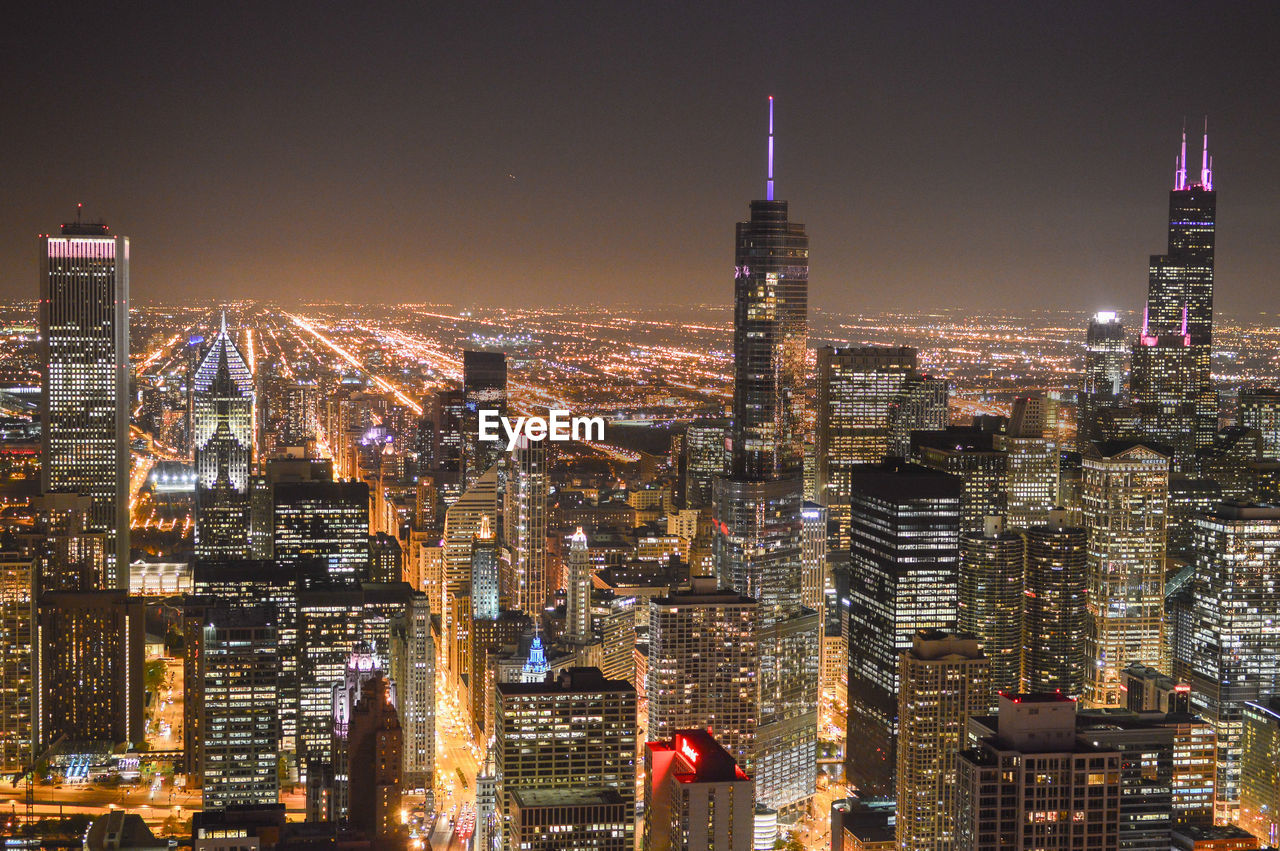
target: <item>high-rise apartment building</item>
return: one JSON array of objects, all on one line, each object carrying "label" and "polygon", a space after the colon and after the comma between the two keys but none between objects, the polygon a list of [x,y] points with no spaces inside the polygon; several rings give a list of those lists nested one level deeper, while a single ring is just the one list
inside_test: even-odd
[{"label": "high-rise apartment building", "polygon": [[605,679],[597,668],[571,668],[537,683],[499,683],[496,688],[495,744],[497,767],[502,779],[501,814],[505,815],[504,848],[512,848],[510,823],[515,813],[515,794],[540,789],[615,791],[623,800],[626,847],[633,845],[636,784],[636,691],[628,682]]},{"label": "high-rise apartment building", "polygon": [[139,598],[130,598],[124,591],[47,592],[38,599],[36,644],[38,656],[35,693],[38,701],[35,738],[38,747],[46,747],[63,734],[68,741],[107,741],[115,743],[143,741],[144,731],[144,604]]},{"label": "high-rise apartment building", "polygon": [[750,771],[754,757],[759,695],[758,603],[729,589],[717,589],[714,579],[694,578],[691,588],[649,601],[649,651],[645,692],[648,703],[648,736],[655,740],[670,738],[677,730],[688,728],[710,728],[717,740],[745,770]]},{"label": "high-rise apartment building", "polygon": [[0,553],[0,771],[18,772],[24,769],[31,763],[36,700],[34,695],[35,611],[33,592],[34,562],[18,553]]},{"label": "high-rise apartment building", "polygon": [[851,781],[868,795],[889,796],[893,795],[898,725],[898,656],[911,648],[914,634],[921,629],[953,629],[957,616],[957,570],[962,483],[957,477],[907,462],[894,461],[857,469],[852,482],[851,547],[851,603],[847,770]]},{"label": "high-rise apartment building", "polygon": [[129,555],[130,398],[129,321],[129,238],[110,234],[107,225],[77,223],[62,225],[60,235],[41,236],[39,318],[42,374],[41,489],[44,493],[77,492],[92,499],[89,530],[107,533],[105,574],[101,590],[127,588]]},{"label": "high-rise apartment building", "polygon": [[206,610],[197,654],[197,682],[191,684],[191,691],[199,689],[203,806],[208,809],[219,809],[234,805],[275,805],[279,796],[279,725],[278,684],[280,664],[275,609],[269,605],[238,608],[218,607]]},{"label": "high-rise apartment building", "polygon": [[1113,748],[1094,746],[1077,738],[1075,701],[1059,694],[1000,695],[996,734],[979,738],[977,747],[961,751],[958,760],[954,851],[1114,851],[1119,848],[1122,752]]},{"label": "high-rise apartment building", "polygon": [[1025,534],[1026,546],[1024,579],[1025,587],[1022,650],[1022,691],[1030,693],[1060,693],[1073,697],[1083,694],[1086,671],[1086,652],[1082,641],[1088,618],[1086,599],[1088,584],[1088,533],[1086,529],[1067,525],[1065,511],[1051,513],[1048,524],[1030,527]]},{"label": "high-rise apartment building", "polygon": [[1241,729],[1245,704],[1280,692],[1280,582],[1274,569],[1280,554],[1280,507],[1228,502],[1197,519],[1195,572],[1192,581],[1188,633],[1175,641],[1174,675],[1192,686],[1192,709],[1214,725],[1218,738],[1218,797],[1220,816],[1232,816],[1240,802]]},{"label": "high-rise apartment building", "polygon": [[704,729],[677,730],[669,740],[651,740],[645,744],[646,811],[643,847],[648,851],[752,851],[754,844],[754,801],[752,780],[713,734]]},{"label": "high-rise apartment building", "polygon": [[1144,437],[1172,447],[1174,468],[1188,473],[1195,450],[1208,444],[1217,428],[1218,400],[1212,382],[1210,366],[1213,318],[1216,199],[1205,131],[1200,179],[1189,183],[1187,171],[1186,135],[1184,130],[1181,151],[1169,200],[1168,253],[1151,257],[1148,294],[1142,330],[1133,351],[1131,395],[1140,412]]},{"label": "high-rise apartment building", "polygon": [[1121,671],[1133,661],[1161,668],[1163,659],[1166,517],[1170,457],[1146,445],[1132,442],[1107,442],[1092,445],[1083,457],[1082,499],[1084,523],[1089,535],[1088,572],[1088,625],[1085,636],[1089,669],[1083,699],[1092,706],[1123,706]]},{"label": "high-rise apartment building", "polygon": [[953,847],[957,757],[964,744],[968,716],[988,712],[993,706],[991,667],[976,637],[924,630],[913,636],[912,648],[900,654],[898,707],[899,737],[897,756],[897,848],[901,851],[947,851]]},{"label": "high-rise apartment building", "polygon": [[984,532],[960,535],[958,574],[958,610],[957,627],[959,632],[976,636],[981,643],[989,663],[991,685],[997,691],[1017,692],[1020,688],[1023,632],[1025,542],[1022,535],[1005,529],[1003,518],[989,516]]}]

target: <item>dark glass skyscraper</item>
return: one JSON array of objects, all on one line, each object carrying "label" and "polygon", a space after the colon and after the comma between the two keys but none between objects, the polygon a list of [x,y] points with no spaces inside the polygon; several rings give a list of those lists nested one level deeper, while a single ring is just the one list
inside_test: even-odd
[{"label": "dark glass skyscraper", "polygon": [[503,444],[499,442],[483,442],[478,439],[480,410],[492,410],[501,415],[506,415],[507,383],[506,357],[503,352],[463,351],[463,388],[464,406],[462,434],[465,488],[469,488],[492,466],[499,461],[503,453]]},{"label": "dark glass skyscraper", "polygon": [[129,239],[111,234],[106,224],[63,224],[60,236],[41,236],[39,305],[41,358],[43,367],[42,492],[78,492],[92,499],[88,530],[107,532],[105,587],[123,590],[128,581],[130,452],[129,447]]},{"label": "dark glass skyscraper", "polygon": [[751,220],[737,223],[735,256],[734,419],[732,434],[732,474],[754,480],[786,478],[803,474],[803,441],[801,417],[807,338],[808,238],[803,225],[790,221],[787,202],[774,199],[772,104],[770,100],[769,167],[765,199],[750,202]]},{"label": "dark glass skyscraper", "polygon": [[1090,441],[1103,439],[1098,421],[1100,410],[1122,404],[1125,388],[1125,363],[1128,345],[1124,327],[1114,311],[1097,312],[1090,320],[1087,333],[1083,382],[1077,401],[1077,447],[1082,453]]},{"label": "dark glass skyscraper", "polygon": [[803,449],[801,406],[804,392],[807,325],[808,240],[802,225],[789,221],[787,203],[773,198],[772,151],[772,103],[770,99],[769,173],[765,200],[751,201],[751,219],[736,228],[734,422],[732,426],[730,476],[714,480],[712,495],[717,569],[721,585],[759,601],[760,711],[753,765],[758,801],[779,809],[803,805],[815,790],[819,638],[819,614],[802,607],[802,549]]},{"label": "dark glass skyscraper", "polygon": [[958,555],[963,482],[959,477],[893,459],[880,465],[867,465],[854,471],[851,486],[851,563],[848,695],[848,776],[864,794],[890,796],[894,794],[898,721],[899,655],[912,647],[913,637],[921,629],[951,629],[957,621]]},{"label": "dark glass skyscraper", "polygon": [[1213,314],[1216,198],[1205,132],[1200,181],[1188,183],[1185,130],[1169,204],[1168,253],[1151,257],[1148,296],[1141,333],[1133,353],[1131,394],[1142,415],[1142,430],[1149,439],[1166,443],[1175,449],[1175,467],[1186,472],[1196,449],[1208,445],[1216,431],[1218,406],[1210,372]]}]

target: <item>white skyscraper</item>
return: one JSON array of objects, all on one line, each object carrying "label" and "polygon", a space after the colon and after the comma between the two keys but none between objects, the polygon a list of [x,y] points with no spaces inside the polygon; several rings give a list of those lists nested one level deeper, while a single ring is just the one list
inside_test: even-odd
[{"label": "white skyscraper", "polygon": [[571,537],[568,570],[567,622],[566,626],[568,640],[578,644],[588,644],[593,638],[591,611],[591,567],[588,554],[587,537],[580,526]]}]

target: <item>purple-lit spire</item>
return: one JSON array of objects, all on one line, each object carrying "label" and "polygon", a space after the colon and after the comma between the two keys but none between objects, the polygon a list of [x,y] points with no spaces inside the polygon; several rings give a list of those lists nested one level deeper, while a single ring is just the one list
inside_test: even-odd
[{"label": "purple-lit spire", "polygon": [[1157,341],[1156,337],[1149,335],[1149,305],[1144,306],[1142,328],[1139,339],[1140,344],[1144,346],[1154,346]]},{"label": "purple-lit spire", "polygon": [[773,172],[774,150],[773,105],[773,95],[768,96],[769,108],[768,141],[767,166],[766,200],[770,201],[774,200],[774,177]]},{"label": "purple-lit spire", "polygon": [[1184,304],[1181,321],[1181,335],[1185,337],[1188,333],[1188,306]]},{"label": "purple-lit spire", "polygon": [[1203,141],[1201,175],[1200,183],[1203,188],[1207,190],[1213,190],[1212,179],[1212,161],[1208,153],[1207,130],[1207,117],[1206,115]]},{"label": "purple-lit spire", "polygon": [[1175,170],[1175,180],[1174,191],[1181,191],[1187,189],[1186,142],[1186,130],[1184,121],[1181,144],[1181,149]]}]

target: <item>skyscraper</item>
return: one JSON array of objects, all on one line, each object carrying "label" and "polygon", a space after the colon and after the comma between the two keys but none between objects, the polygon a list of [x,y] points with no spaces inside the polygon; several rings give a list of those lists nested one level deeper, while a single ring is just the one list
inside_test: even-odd
[{"label": "skyscraper", "polygon": [[695,578],[691,587],[649,601],[649,661],[645,687],[648,704],[648,735],[652,740],[666,739],[682,728],[710,728],[718,741],[744,769],[750,771],[754,756],[759,694],[758,604],[730,589],[717,589],[713,578]]},{"label": "skyscraper", "polygon": [[1059,694],[1000,695],[996,735],[981,737],[976,748],[965,750],[958,757],[954,851],[1113,851],[1119,847],[1119,829],[1122,752],[1114,748],[1097,747],[1077,739],[1075,701]]},{"label": "skyscraper", "polygon": [[804,391],[807,336],[808,240],[803,226],[789,220],[787,202],[774,200],[772,102],[770,98],[769,167],[765,199],[750,202],[751,220],[737,224],[735,257],[734,420],[731,432],[731,474],[713,484],[714,549],[720,583],[759,602],[760,703],[756,754],[752,763],[758,799],[776,809],[801,805],[813,794],[815,783],[819,633],[818,615],[801,605],[803,468],[802,400]]},{"label": "skyscraper", "polygon": [[480,517],[480,527],[473,537],[471,559],[471,586],[472,616],[478,620],[492,621],[498,619],[500,610],[499,559],[497,541],[490,523],[489,515],[482,513]]},{"label": "skyscraper", "polygon": [[1262,457],[1269,460],[1280,459],[1280,389],[1268,388],[1259,388],[1251,390],[1241,390],[1239,395],[1237,420],[1239,425],[1256,430],[1262,435]]},{"label": "skyscraper", "polygon": [[968,717],[988,711],[994,704],[989,661],[975,637],[925,630],[914,635],[912,647],[900,655],[898,710],[900,738],[897,755],[897,848],[901,851],[948,851],[953,847],[957,756],[964,745]]},{"label": "skyscraper", "polygon": [[33,603],[33,561],[13,553],[0,553],[0,770],[16,772],[25,769],[31,763],[35,708],[33,667],[34,663],[35,609]]},{"label": "skyscraper", "polygon": [[268,606],[232,608],[220,607],[207,610],[197,655],[199,680],[191,686],[199,691],[203,804],[205,808],[224,808],[230,805],[261,805],[277,803],[279,795],[279,750],[280,734],[278,706],[279,650],[274,607]]},{"label": "skyscraper", "polygon": [[726,450],[726,429],[721,425],[690,425],[685,432],[682,451],[683,506],[689,509],[698,509],[711,504],[713,479],[728,474],[729,456]]},{"label": "skyscraper", "polygon": [[195,550],[198,558],[244,558],[250,554],[250,481],[254,436],[254,385],[251,370],[228,333],[224,313],[220,329],[191,378],[194,459],[197,473]]},{"label": "skyscraper", "polygon": [[1085,691],[1086,651],[1082,641],[1087,622],[1086,594],[1088,585],[1088,531],[1067,525],[1064,511],[1052,513],[1047,524],[1033,527],[1026,532],[1025,595],[1022,648],[1023,691],[1030,693],[1061,693],[1074,698]]},{"label": "skyscraper", "polygon": [[501,683],[497,684],[495,741],[498,769],[502,779],[501,813],[509,825],[502,831],[509,841],[511,834],[510,822],[516,811],[515,793],[536,790],[614,790],[623,800],[626,848],[634,842],[634,818],[636,786],[636,692],[629,682],[605,679],[597,668],[571,668],[537,683]]},{"label": "skyscraper", "polygon": [[547,440],[530,440],[522,435],[511,455],[511,469],[507,479],[507,496],[506,509],[511,519],[506,542],[512,547],[516,582],[514,603],[516,608],[537,619],[545,604],[548,591],[546,571],[547,504],[549,489]]},{"label": "skyscraper", "polygon": [[35,739],[37,746],[48,746],[62,734],[70,741],[98,740],[116,743],[142,741],[145,729],[143,668],[144,603],[122,591],[92,591],[84,592],[51,592],[42,595],[38,602],[36,643],[38,654],[36,693],[39,701]]},{"label": "skyscraper", "polygon": [[817,498],[843,519],[847,528],[847,506],[853,465],[880,463],[889,452],[891,415],[905,383],[917,366],[917,351],[908,347],[862,347],[840,348],[826,346],[818,349],[817,373],[817,419],[815,453]]},{"label": "skyscraper", "polygon": [[646,815],[643,847],[648,851],[710,851],[752,851],[754,835],[754,807],[752,781],[712,733],[700,728],[676,731],[670,740],[652,740],[646,743],[645,759],[646,793]]},{"label": "skyscraper", "polygon": [[827,511],[823,506],[807,502],[802,507],[803,540],[802,547],[802,604],[805,608],[825,614],[828,571]]},{"label": "skyscraper", "polygon": [[566,636],[569,641],[578,644],[588,644],[593,638],[591,611],[591,570],[587,545],[587,537],[580,526],[570,538],[566,616]]},{"label": "skyscraper", "polygon": [[1024,540],[1021,534],[1005,530],[1002,517],[989,517],[985,530],[980,533],[965,533],[959,538],[958,632],[976,636],[981,643],[989,663],[990,684],[997,691],[1017,692],[1020,686],[1023,632],[1024,580]]},{"label": "skyscraper", "polygon": [[379,673],[363,682],[358,700],[353,706],[347,735],[347,763],[350,772],[349,787],[349,817],[351,824],[371,839],[392,836],[405,830],[401,816],[403,731],[390,692],[390,683]]},{"label": "skyscraper", "polygon": [[450,600],[470,587],[472,582],[472,556],[476,537],[486,523],[491,531],[495,530],[498,518],[498,470],[493,466],[469,489],[446,509],[444,525],[444,578],[441,600],[432,599],[433,610],[439,607],[446,634],[448,634]]},{"label": "skyscraper", "polygon": [[961,527],[963,532],[983,532],[987,517],[1007,514],[1009,484],[1008,453],[996,447],[994,433],[973,428],[954,427],[937,431],[917,431],[912,436],[912,459],[925,466],[955,475],[963,481]]},{"label": "skyscraper", "polygon": [[472,487],[478,478],[500,460],[503,449],[501,441],[488,442],[479,440],[479,420],[481,411],[494,411],[500,416],[507,414],[507,367],[505,353],[468,350],[463,352],[463,409],[461,427],[462,455],[464,466],[464,489]]},{"label": "skyscraper", "polygon": [[1134,661],[1160,668],[1163,657],[1166,521],[1170,457],[1148,446],[1131,442],[1107,442],[1092,445],[1083,457],[1082,496],[1084,523],[1089,535],[1088,574],[1088,626],[1085,636],[1089,666],[1084,695],[1086,702],[1094,706],[1123,705],[1121,670]]},{"label": "skyscraper", "polygon": [[918,629],[952,629],[957,617],[957,570],[962,482],[955,476],[897,460],[858,469],[853,477],[851,541],[851,617],[849,645],[847,768],[850,780],[868,795],[892,796],[896,763],[899,655],[910,648]]},{"label": "skyscraper", "polygon": [[1090,441],[1103,439],[1098,420],[1100,410],[1122,404],[1125,390],[1125,366],[1128,344],[1123,324],[1114,311],[1100,311],[1091,318],[1087,333],[1083,381],[1077,400],[1077,449],[1083,453]]},{"label": "skyscraper", "polygon": [[1185,129],[1170,196],[1167,254],[1151,256],[1148,294],[1142,330],[1133,352],[1131,395],[1141,413],[1143,434],[1150,440],[1164,443],[1174,448],[1174,467],[1187,473],[1193,451],[1208,444],[1217,428],[1218,402],[1210,371],[1213,319],[1216,201],[1206,128],[1199,181],[1188,182]]},{"label": "skyscraper", "polygon": [[732,435],[732,469],[734,476],[756,481],[792,478],[803,473],[802,395],[805,384],[805,353],[807,342],[808,238],[803,225],[789,221],[787,201],[774,200],[772,101],[770,97],[769,155],[766,199],[750,202],[751,219],[737,224],[735,260],[734,416]]},{"label": "skyscraper", "polygon": [[436,754],[436,657],[434,641],[432,637],[430,608],[425,594],[413,592],[403,615],[394,620],[391,627],[389,668],[396,690],[403,740],[403,784],[406,791],[431,790],[435,770]]},{"label": "skyscraper", "polygon": [[107,532],[106,572],[102,589],[126,589],[129,554],[129,477],[131,469],[129,442],[129,386],[131,371],[129,356],[129,239],[110,234],[107,225],[76,223],[62,225],[60,236],[41,236],[39,313],[42,374],[42,427],[41,488],[44,493],[76,492],[92,498],[89,530]]},{"label": "skyscraper", "polygon": [[1231,816],[1240,803],[1241,723],[1245,704],[1280,692],[1280,583],[1274,567],[1280,554],[1280,508],[1228,501],[1197,519],[1195,571],[1192,581],[1189,634],[1175,640],[1174,676],[1192,686],[1192,709],[1214,725],[1218,736],[1218,797],[1220,816]]},{"label": "skyscraper", "polygon": [[1243,712],[1241,755],[1241,786],[1240,825],[1269,846],[1274,847],[1280,844],[1280,696],[1272,696],[1246,703]]},{"label": "skyscraper", "polygon": [[281,481],[274,485],[274,552],[277,563],[296,565],[315,559],[326,561],[329,577],[336,582],[354,584],[368,577],[370,566],[369,531],[369,486],[363,482],[304,481],[292,482]]},{"label": "skyscraper", "polygon": [[241,494],[247,493],[252,459],[254,425],[253,421],[254,389],[252,371],[229,334],[224,313],[219,331],[205,352],[192,379],[194,418],[194,451],[199,487],[211,489],[219,477],[225,475],[232,489]]}]

